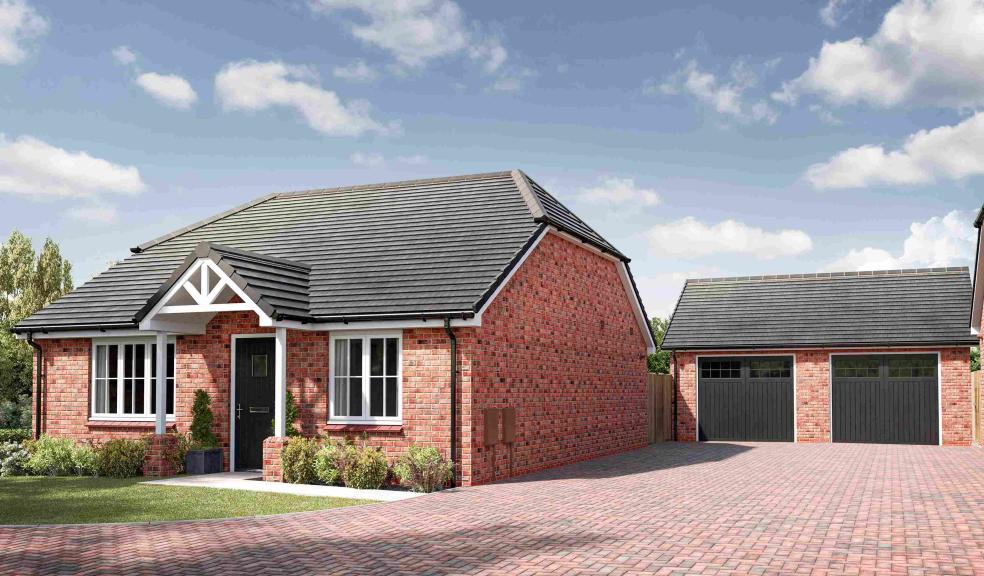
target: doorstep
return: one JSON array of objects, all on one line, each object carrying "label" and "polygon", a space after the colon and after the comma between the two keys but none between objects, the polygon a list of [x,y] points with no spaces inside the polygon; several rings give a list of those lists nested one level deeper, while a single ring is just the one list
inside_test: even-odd
[{"label": "doorstep", "polygon": [[395,501],[408,499],[424,495],[416,492],[397,490],[363,490],[338,486],[280,483],[262,481],[262,472],[228,472],[212,474],[185,475],[143,482],[141,484],[172,486],[230,489],[320,497],[332,497],[352,499],[384,501]]}]

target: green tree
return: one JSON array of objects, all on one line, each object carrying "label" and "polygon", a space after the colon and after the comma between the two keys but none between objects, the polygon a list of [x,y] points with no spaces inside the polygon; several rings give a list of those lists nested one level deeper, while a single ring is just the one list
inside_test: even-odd
[{"label": "green tree", "polygon": [[196,450],[208,449],[219,446],[219,441],[217,436],[213,430],[214,416],[211,410],[211,399],[208,393],[202,389],[196,389],[194,396],[194,400],[192,410],[192,422],[190,426],[190,430],[191,442]]},{"label": "green tree", "polygon": [[970,363],[971,371],[975,372],[980,370],[980,349],[977,347],[972,347],[970,353]]},{"label": "green tree", "polygon": [[71,264],[61,256],[59,246],[49,237],[45,242],[40,254],[36,254],[28,237],[15,229],[0,247],[0,400],[14,400],[31,392],[32,350],[25,342],[17,340],[9,330],[23,319],[72,290]]},{"label": "green tree", "polygon": [[670,352],[662,350],[661,346],[667,328],[669,324],[669,319],[657,317],[653,317],[650,322],[651,329],[656,346],[656,352],[648,355],[648,370],[655,373],[666,374],[670,374]]}]

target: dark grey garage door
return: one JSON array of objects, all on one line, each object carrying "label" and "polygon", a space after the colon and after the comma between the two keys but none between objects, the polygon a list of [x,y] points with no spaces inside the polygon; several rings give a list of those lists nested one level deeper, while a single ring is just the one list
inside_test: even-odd
[{"label": "dark grey garage door", "polygon": [[698,370],[698,422],[699,440],[794,441],[794,410],[793,361],[791,357],[709,357],[700,359]]},{"label": "dark grey garage door", "polygon": [[939,444],[938,357],[934,354],[893,354],[889,355],[852,355],[832,357],[833,371],[831,408],[832,416],[832,437],[834,442],[919,444]]}]

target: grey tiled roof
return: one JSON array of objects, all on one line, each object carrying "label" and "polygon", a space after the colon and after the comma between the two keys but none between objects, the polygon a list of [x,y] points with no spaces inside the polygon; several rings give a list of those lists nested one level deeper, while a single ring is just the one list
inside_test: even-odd
[{"label": "grey tiled roof", "polygon": [[[272,194],[134,248],[134,254],[19,324],[17,331],[89,326],[134,326],[155,296],[201,242],[212,242],[211,249],[279,312],[326,321],[474,313],[546,224],[551,224],[601,249],[620,256],[618,251],[523,173],[515,171],[372,185]],[[300,276],[286,281],[283,270],[271,271],[273,259],[285,259],[308,270],[307,300],[299,294]]]},{"label": "grey tiled roof", "polygon": [[784,275],[687,280],[662,344],[664,349],[721,349],[855,346],[896,346],[934,344],[975,345],[978,341],[971,334],[967,320],[971,303],[971,286],[968,269],[963,267],[862,272]]}]

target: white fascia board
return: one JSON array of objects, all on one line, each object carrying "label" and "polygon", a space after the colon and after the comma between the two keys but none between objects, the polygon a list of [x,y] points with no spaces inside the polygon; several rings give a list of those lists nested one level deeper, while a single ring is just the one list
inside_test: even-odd
[{"label": "white fascia board", "polygon": [[984,226],[978,230],[979,238],[977,244],[976,266],[974,273],[972,309],[970,326],[972,334],[976,335],[980,333],[981,327],[982,313],[984,313],[984,242],[981,241],[980,236],[984,231]]}]

